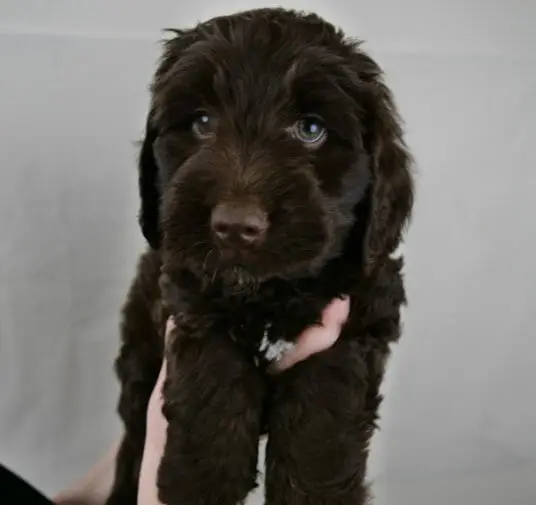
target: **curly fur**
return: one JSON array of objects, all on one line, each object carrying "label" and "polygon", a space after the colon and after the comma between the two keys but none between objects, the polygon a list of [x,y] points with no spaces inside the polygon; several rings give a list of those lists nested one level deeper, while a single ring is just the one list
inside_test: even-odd
[{"label": "curly fur", "polygon": [[[352,40],[318,16],[281,9],[260,9],[212,19],[187,30],[177,30],[166,43],[152,86],[152,98],[139,162],[140,226],[151,248],[142,256],[124,308],[121,351],[115,366],[122,386],[118,410],[126,428],[118,457],[115,483],[108,505],[135,505],[147,406],[165,352],[168,360],[163,409],[169,424],[168,439],[158,476],[159,497],[165,505],[233,505],[243,501],[256,484],[258,439],[267,433],[266,496],[267,505],[361,505],[367,502],[366,461],[381,399],[379,391],[390,344],[400,338],[400,306],[405,303],[401,261],[390,258],[400,241],[414,202],[411,162],[394,102],[378,65]],[[332,298],[350,295],[350,316],[336,345],[274,378],[265,373],[265,342],[292,341],[308,326],[319,323],[322,310]],[[245,255],[225,256],[210,236],[210,212],[219,202],[246,198],[264,209],[270,218],[270,228],[261,247]],[[288,133],[288,127],[305,113],[321,115],[329,134],[319,149],[309,149]],[[207,140],[196,139],[190,127],[198,107],[212,111],[218,119],[217,135]],[[177,325],[168,346],[163,345],[163,329],[168,315],[174,315]]]}]

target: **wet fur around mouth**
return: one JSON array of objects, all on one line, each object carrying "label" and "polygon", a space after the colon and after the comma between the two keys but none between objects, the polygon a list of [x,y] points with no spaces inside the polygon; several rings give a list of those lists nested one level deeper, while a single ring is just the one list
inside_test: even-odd
[{"label": "wet fur around mouth", "polygon": [[[401,337],[400,307],[406,303],[401,260],[391,259],[409,221],[414,198],[411,154],[404,141],[402,122],[381,70],[358,43],[317,15],[282,9],[257,9],[211,19],[192,28],[175,31],[166,43],[151,86],[151,101],[139,157],[140,225],[149,247],[141,257],[121,315],[121,348],[115,364],[121,387],[118,410],[126,430],[117,458],[115,483],[107,505],[135,505],[145,433],[146,408],[165,353],[168,362],[163,411],[169,423],[168,438],[158,474],[159,499],[166,505],[236,505],[256,486],[259,436],[268,435],[265,494],[267,505],[364,505],[370,498],[365,476],[370,439],[376,427],[381,384],[391,344]],[[322,311],[333,298],[350,295],[350,313],[337,344],[276,377],[265,373],[274,351],[294,341],[305,328],[320,322]],[[264,240],[231,261],[213,239],[209,223],[212,209],[222,202],[241,201],[259,207],[270,222]],[[321,117],[328,136],[314,149],[291,136],[295,124],[308,114]],[[214,134],[200,140],[192,134],[192,123],[201,108],[214,120]],[[170,314],[177,326],[164,346],[164,327]]]}]

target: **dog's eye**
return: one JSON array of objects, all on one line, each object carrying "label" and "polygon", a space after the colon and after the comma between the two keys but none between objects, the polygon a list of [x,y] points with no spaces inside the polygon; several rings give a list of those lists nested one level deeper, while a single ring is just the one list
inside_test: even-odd
[{"label": "dog's eye", "polygon": [[327,130],[323,124],[322,119],[317,116],[309,115],[296,122],[291,129],[293,136],[302,142],[312,147],[316,147],[325,141],[327,134]]},{"label": "dog's eye", "polygon": [[215,134],[217,125],[217,119],[205,111],[199,111],[193,120],[192,125],[192,130],[194,135],[200,139],[207,139],[211,137]]}]

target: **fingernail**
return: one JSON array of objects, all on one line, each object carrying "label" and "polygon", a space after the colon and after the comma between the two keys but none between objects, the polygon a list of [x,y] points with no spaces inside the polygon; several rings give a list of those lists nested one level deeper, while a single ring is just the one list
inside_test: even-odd
[{"label": "fingernail", "polygon": [[348,320],[350,306],[349,305],[349,295],[345,295],[340,298],[340,302],[338,305],[335,317],[335,322],[339,325],[343,324]]},{"label": "fingernail", "polygon": [[168,333],[173,329],[175,325],[174,321],[172,317],[169,317],[166,323],[166,333]]}]

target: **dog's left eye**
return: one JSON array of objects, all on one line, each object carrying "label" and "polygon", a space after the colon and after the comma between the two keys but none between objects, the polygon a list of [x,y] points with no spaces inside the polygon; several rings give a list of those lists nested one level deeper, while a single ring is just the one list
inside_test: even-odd
[{"label": "dog's left eye", "polygon": [[296,122],[291,129],[291,134],[297,139],[311,147],[317,147],[324,142],[327,136],[327,130],[324,125],[322,119],[314,115],[308,115]]},{"label": "dog's left eye", "polygon": [[192,125],[192,130],[195,136],[202,140],[207,139],[211,137],[216,133],[217,123],[217,119],[205,111],[199,111],[193,120]]}]

